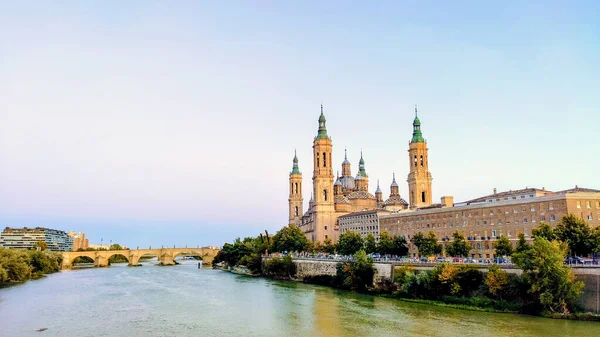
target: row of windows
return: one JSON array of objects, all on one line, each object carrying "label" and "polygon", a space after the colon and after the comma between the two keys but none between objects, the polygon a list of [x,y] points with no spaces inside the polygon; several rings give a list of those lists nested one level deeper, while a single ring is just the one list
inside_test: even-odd
[{"label": "row of windows", "polygon": [[[589,201],[585,201],[585,208],[592,208],[592,202],[588,200]],[[581,201],[577,201],[576,203],[576,207],[578,208],[582,208],[582,203]],[[600,209],[600,201],[596,201],[595,204],[596,208]]]}]

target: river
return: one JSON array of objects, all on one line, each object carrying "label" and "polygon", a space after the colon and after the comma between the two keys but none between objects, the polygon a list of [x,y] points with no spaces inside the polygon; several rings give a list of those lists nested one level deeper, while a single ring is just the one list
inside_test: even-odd
[{"label": "river", "polygon": [[[242,276],[211,269],[198,269],[194,261],[183,261],[182,266],[160,267],[145,262],[143,267],[133,268],[118,264],[109,268],[66,271],[11,287],[0,289],[0,336],[238,336],[521,336],[600,336],[600,323],[556,320],[520,315],[476,312],[412,303],[336,290],[325,287]],[[41,327],[48,330],[38,332]]]}]

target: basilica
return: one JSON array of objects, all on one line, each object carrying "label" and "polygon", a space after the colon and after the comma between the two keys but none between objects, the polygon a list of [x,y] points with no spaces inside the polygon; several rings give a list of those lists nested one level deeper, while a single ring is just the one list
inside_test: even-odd
[{"label": "basilica", "polygon": [[378,183],[374,194],[369,192],[369,177],[365,168],[365,162],[361,153],[357,172],[355,176],[351,173],[351,164],[345,152],[344,160],[341,165],[341,175],[334,176],[332,160],[333,143],[327,133],[326,120],[321,105],[321,112],[318,122],[318,131],[313,143],[313,169],[311,198],[307,210],[303,209],[302,185],[303,181],[298,165],[298,157],[294,155],[292,171],[289,176],[289,224],[295,224],[301,228],[309,240],[313,242],[324,242],[327,238],[336,243],[339,233],[338,217],[368,211],[383,211],[393,213],[400,212],[404,210],[426,207],[432,204],[431,187],[432,176],[428,169],[428,151],[426,142],[421,133],[421,124],[415,107],[415,118],[413,124],[413,134],[408,151],[410,171],[407,179],[409,190],[409,202],[405,201],[399,194],[399,188],[394,173],[390,187],[391,193],[385,201]]}]

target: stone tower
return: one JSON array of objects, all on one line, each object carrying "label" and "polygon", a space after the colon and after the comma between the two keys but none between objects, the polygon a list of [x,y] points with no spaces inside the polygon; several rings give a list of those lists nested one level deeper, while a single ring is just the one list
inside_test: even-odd
[{"label": "stone tower", "polygon": [[303,208],[302,185],[302,175],[299,170],[298,163],[298,159],[296,153],[293,160],[293,168],[289,175],[290,189],[288,203],[289,201],[289,224],[301,225],[301,221],[303,214]]},{"label": "stone tower", "polygon": [[319,124],[318,133],[313,142],[313,159],[314,163],[313,178],[314,207],[315,215],[315,225],[313,238],[313,242],[319,241],[323,242],[326,238],[330,238],[334,239],[334,227],[336,220],[334,205],[334,179],[332,167],[332,140],[327,134],[325,117],[323,113],[323,107],[321,104],[321,113],[319,119]]},{"label": "stone tower", "polygon": [[360,190],[368,191],[368,187],[369,183],[368,175],[365,170],[365,163],[363,157],[362,150],[361,152],[361,157],[359,161],[359,174],[362,178],[362,182],[359,184],[361,185],[359,189]]},{"label": "stone tower", "polygon": [[409,190],[410,208],[417,208],[431,205],[432,201],[432,193],[431,188],[432,176],[428,169],[428,150],[426,142],[421,133],[421,123],[417,115],[417,108],[415,105],[415,118],[413,124],[413,135],[409,145],[409,158],[410,172],[407,179]]}]

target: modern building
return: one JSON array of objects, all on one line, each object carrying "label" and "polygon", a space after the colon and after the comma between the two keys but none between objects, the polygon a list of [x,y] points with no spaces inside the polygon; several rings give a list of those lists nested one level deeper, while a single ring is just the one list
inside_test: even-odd
[{"label": "modern building", "polygon": [[76,251],[80,249],[84,249],[88,248],[89,244],[89,242],[84,233],[81,232],[77,233],[71,231],[67,235],[73,239],[73,246],[72,251]]},{"label": "modern building", "polygon": [[[585,220],[593,227],[600,225],[600,190],[576,187],[572,189],[554,192],[543,189],[528,188],[514,191],[498,192],[494,189],[492,194],[464,202],[451,204],[451,197],[442,197],[442,203],[408,212],[380,216],[380,230],[386,230],[393,236],[404,236],[410,242],[416,233],[434,232],[440,243],[445,244],[452,240],[452,233],[457,231],[464,235],[472,246],[469,257],[480,258],[494,257],[493,243],[501,236],[505,236],[516,246],[519,233],[523,233],[528,240],[532,240],[532,229],[538,227],[540,222],[545,222],[554,227],[564,215],[574,214]],[[410,254],[416,256],[418,252],[413,244],[409,244]]]},{"label": "modern building", "polygon": [[[365,162],[362,152],[356,176],[352,175],[350,162],[346,151],[341,167],[343,173],[334,180],[332,160],[333,143],[327,132],[325,115],[321,104],[321,113],[318,120],[319,124],[317,135],[313,141],[313,174],[312,178],[313,186],[308,210],[303,212],[302,183],[302,175],[298,167],[298,158],[294,155],[293,168],[289,176],[290,187],[289,200],[289,224],[297,224],[312,242],[322,242],[326,239],[332,239],[335,243],[339,235],[338,217],[351,213],[382,209],[393,211],[397,211],[408,208],[408,203],[400,197],[397,184],[394,176],[390,198],[384,201],[379,185],[374,195],[369,192],[369,177],[365,168]],[[429,204],[431,199],[431,175],[428,171],[427,148],[420,132],[420,120],[415,116],[413,139],[410,146],[409,156],[415,156],[421,161],[411,171],[409,175],[409,191],[416,196],[415,205],[425,206]]]},{"label": "modern building", "polygon": [[49,250],[56,251],[71,251],[73,246],[73,240],[65,231],[40,227],[32,228],[14,228],[6,227],[0,235],[0,247],[20,249],[36,249],[36,244],[40,241],[44,241],[47,245]]}]

